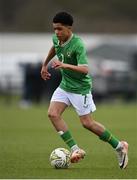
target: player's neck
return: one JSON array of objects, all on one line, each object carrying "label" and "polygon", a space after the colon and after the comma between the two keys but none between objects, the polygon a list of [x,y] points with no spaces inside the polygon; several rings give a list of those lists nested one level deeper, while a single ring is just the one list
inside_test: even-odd
[{"label": "player's neck", "polygon": [[71,39],[72,35],[72,32],[70,32],[64,41],[64,43],[70,39]]},{"label": "player's neck", "polygon": [[69,42],[72,38],[73,37],[73,33],[71,33],[64,41],[60,41],[60,45],[63,46],[69,43]]}]

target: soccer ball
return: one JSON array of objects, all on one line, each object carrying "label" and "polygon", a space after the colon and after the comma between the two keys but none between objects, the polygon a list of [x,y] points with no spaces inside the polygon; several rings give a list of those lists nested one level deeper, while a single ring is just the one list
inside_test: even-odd
[{"label": "soccer ball", "polygon": [[70,155],[71,155],[70,151],[64,148],[55,148],[57,149],[53,150],[50,156],[50,160],[51,166],[57,169],[66,168],[68,168],[70,164]]}]

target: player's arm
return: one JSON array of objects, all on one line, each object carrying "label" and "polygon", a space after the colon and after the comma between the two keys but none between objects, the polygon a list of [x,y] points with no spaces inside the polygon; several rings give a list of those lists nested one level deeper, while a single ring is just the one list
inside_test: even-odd
[{"label": "player's arm", "polygon": [[54,46],[52,46],[51,49],[50,49],[48,54],[45,60],[44,61],[43,66],[47,66],[51,59],[56,55]]},{"label": "player's arm", "polygon": [[57,60],[55,60],[54,62],[53,60],[52,66],[53,68],[58,69],[59,68],[68,69],[82,73],[87,74],[88,74],[89,70],[87,65],[81,65],[75,66],[77,65],[66,64],[61,62]]},{"label": "player's arm", "polygon": [[79,66],[68,64],[64,64],[64,69],[68,69],[82,73],[87,74],[88,74],[89,70],[87,65],[77,65]]},{"label": "player's arm", "polygon": [[50,61],[55,55],[56,53],[55,54],[55,49],[53,45],[51,48],[52,49],[50,49],[48,54],[45,60],[44,61],[43,65],[42,66],[41,73],[41,77],[45,80],[50,79],[51,74],[48,72],[48,70],[47,66]]},{"label": "player's arm", "polygon": [[84,74],[88,74],[89,70],[88,68],[87,59],[86,50],[83,44],[79,44],[81,45],[78,45],[75,51],[76,55],[76,60],[77,58],[78,65],[74,65],[68,64],[63,63],[57,60],[52,62],[54,63],[52,64],[53,68],[57,69],[58,68],[68,69],[79,72]]}]

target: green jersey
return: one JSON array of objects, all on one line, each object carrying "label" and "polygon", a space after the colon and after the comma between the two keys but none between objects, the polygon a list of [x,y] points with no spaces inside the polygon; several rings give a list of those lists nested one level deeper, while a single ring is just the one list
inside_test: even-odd
[{"label": "green jersey", "polygon": [[[61,45],[59,45],[59,41],[56,35],[54,35],[53,38],[53,44],[55,48],[56,54],[59,60],[63,62],[64,63],[79,66],[81,65],[88,66],[86,51],[84,45],[82,41],[78,36],[74,35],[71,36],[70,39],[63,44]],[[91,77],[87,74],[82,73],[68,69],[61,69],[62,79],[62,80],[59,87],[66,91],[79,94],[86,94],[90,92],[91,90]]]}]

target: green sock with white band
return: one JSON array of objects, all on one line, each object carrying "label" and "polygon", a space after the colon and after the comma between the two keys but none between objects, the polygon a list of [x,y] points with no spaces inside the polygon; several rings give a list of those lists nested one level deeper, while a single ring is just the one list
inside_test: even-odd
[{"label": "green sock with white band", "polygon": [[64,131],[60,131],[58,132],[63,140],[73,152],[74,150],[78,149],[79,149],[79,148],[76,143],[71,134],[69,131],[63,132]]},{"label": "green sock with white band", "polygon": [[109,143],[113,148],[117,148],[118,145],[120,141],[115,137],[113,137],[115,136],[111,134],[111,132],[106,129],[103,133],[99,138],[104,141]]}]

